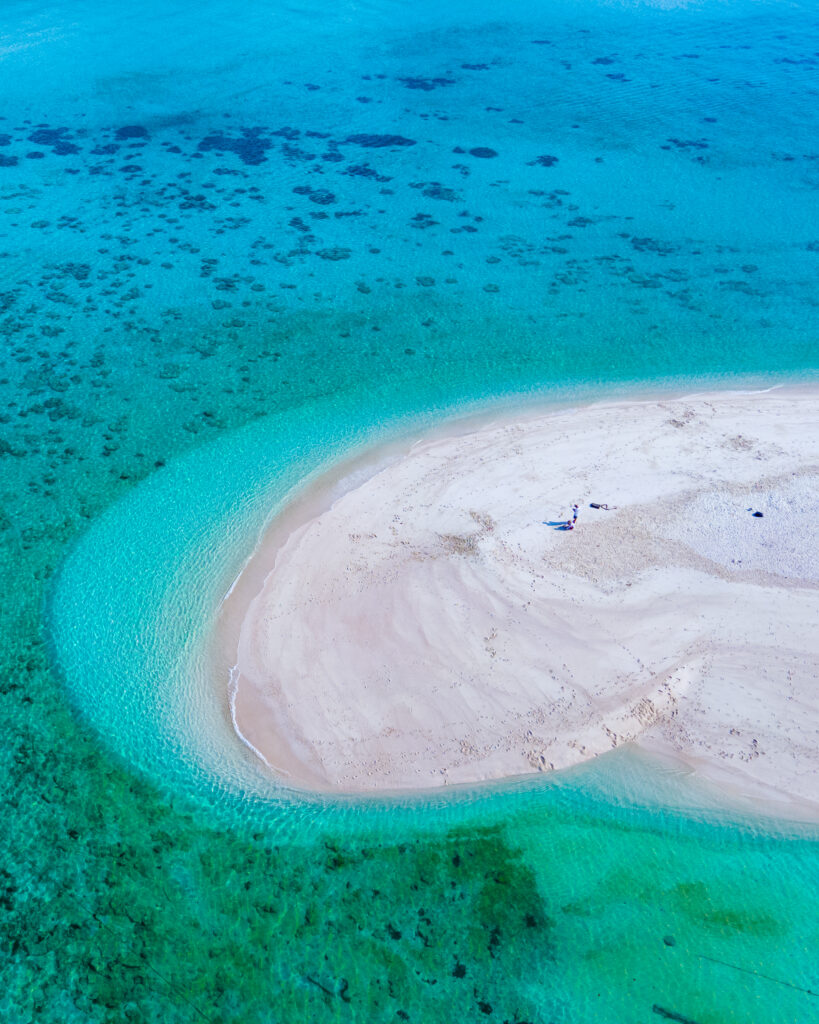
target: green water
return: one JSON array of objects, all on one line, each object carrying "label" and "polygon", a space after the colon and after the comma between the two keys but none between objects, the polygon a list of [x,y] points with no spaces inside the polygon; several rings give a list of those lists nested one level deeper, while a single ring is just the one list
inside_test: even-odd
[{"label": "green water", "polygon": [[[680,8],[551,0],[502,12],[487,4],[280,4],[59,2],[46,7],[10,0],[0,16],[3,93],[0,127],[0,580],[0,695],[7,736],[0,748],[0,1018],[13,1022],[527,1021],[532,1022],[809,1022],[818,1018],[819,847],[816,830],[727,807],[685,777],[627,753],[551,779],[396,801],[321,801],[280,792],[235,739],[202,650],[216,606],[267,519],[295,485],[350,450],[475,409],[707,386],[760,386],[816,379],[816,108],[813,89],[819,28],[812,5],[709,1]],[[363,146],[367,134],[413,142]]]},{"label": "green water", "polygon": [[[53,657],[76,710],[115,759],[94,746],[92,779],[118,783],[74,841],[103,875],[83,882],[74,918],[104,906],[99,948],[121,950],[122,963],[108,966],[99,987],[116,1006],[135,964],[146,974],[135,1019],[173,1003],[182,1019],[284,1020],[289,1019],[415,1020],[462,1019],[609,1021],[652,1018],[654,1006],[700,1021],[809,1020],[813,1002],[817,864],[815,829],[766,820],[728,807],[681,775],[625,751],[550,779],[387,801],[326,800],[287,794],[236,739],[209,669],[206,641],[218,604],[270,514],[297,483],[347,452],[441,421],[442,408],[418,413],[419,391],[391,395],[392,419],[383,419],[384,390],[317,402],[258,421],[171,462],[100,517],[70,552],[51,589],[47,615]],[[157,789],[131,775],[136,766]]]}]

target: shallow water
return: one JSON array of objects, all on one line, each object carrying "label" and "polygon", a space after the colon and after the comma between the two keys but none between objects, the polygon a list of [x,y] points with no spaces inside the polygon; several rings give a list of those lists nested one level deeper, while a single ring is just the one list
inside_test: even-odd
[{"label": "shallow water", "polygon": [[811,5],[706,2],[681,8],[594,2],[519,4],[501,20],[490,4],[254,4],[249,11],[224,3],[86,3],[5,3],[0,20],[0,298],[3,506],[2,700],[4,704],[1,1005],[8,1021],[530,1020],[583,1021],[663,1020],[663,1009],[700,1022],[808,1021],[816,1012],[817,847],[815,831],[721,808],[674,773],[625,758],[545,783],[389,804],[270,799],[241,746],[230,747],[225,707],[201,683],[201,640],[216,604],[277,502],[303,477],[355,446],[517,393],[541,401],[674,387],[816,379],[816,112],[813,94],[819,22]]}]

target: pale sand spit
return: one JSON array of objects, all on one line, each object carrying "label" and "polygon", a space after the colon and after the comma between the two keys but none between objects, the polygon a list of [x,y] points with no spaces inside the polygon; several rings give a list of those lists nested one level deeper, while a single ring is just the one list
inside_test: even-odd
[{"label": "pale sand spit", "polygon": [[[562,769],[629,743],[685,761],[696,773],[763,800],[790,800],[819,813],[819,393],[808,389],[597,405],[484,425],[465,434],[425,439],[362,481],[360,472],[330,507],[273,528],[247,569],[266,581],[240,611],[232,697],[233,718],[241,737],[291,785],[333,792],[420,789]],[[576,500],[581,512],[573,532],[558,528]],[[590,509],[591,501],[617,509]]]}]

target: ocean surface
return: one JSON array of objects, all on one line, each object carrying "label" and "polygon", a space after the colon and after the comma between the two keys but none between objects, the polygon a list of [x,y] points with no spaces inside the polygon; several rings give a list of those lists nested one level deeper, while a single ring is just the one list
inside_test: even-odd
[{"label": "ocean surface", "polygon": [[6,0],[0,11],[0,567],[0,688],[5,740],[0,746],[0,1018],[17,1022],[410,1022],[804,1024],[819,1019],[819,830],[766,815],[752,805],[725,804],[681,773],[626,752],[554,777],[413,798],[335,801],[295,795],[274,784],[232,733],[227,693],[209,673],[208,641],[219,603],[271,517],[306,479],[370,445],[435,428],[448,418],[498,408],[710,387],[761,387],[818,380],[819,14],[814,3],[545,0],[512,4],[354,2]]}]

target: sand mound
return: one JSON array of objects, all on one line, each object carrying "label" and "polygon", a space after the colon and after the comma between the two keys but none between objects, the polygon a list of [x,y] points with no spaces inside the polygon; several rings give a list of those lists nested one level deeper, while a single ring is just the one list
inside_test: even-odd
[{"label": "sand mound", "polygon": [[[810,800],[818,791],[819,527],[819,404],[814,393],[773,393],[596,406],[482,427],[464,435],[427,439],[344,494],[327,509],[261,548],[257,558],[270,558],[266,583],[243,613],[233,694],[235,721],[242,737],[293,784],[339,790],[422,788],[563,768],[631,741],[684,758],[713,777],[729,771],[740,785]],[[581,506],[576,530],[561,529],[573,501]],[[618,507],[610,511],[590,509],[591,501]]]}]

